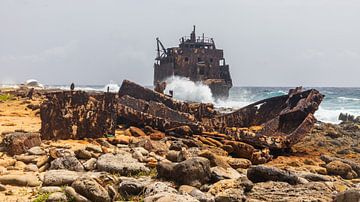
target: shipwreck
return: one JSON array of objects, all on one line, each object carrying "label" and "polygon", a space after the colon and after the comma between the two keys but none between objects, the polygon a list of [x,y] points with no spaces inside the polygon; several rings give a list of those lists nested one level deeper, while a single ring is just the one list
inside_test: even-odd
[{"label": "shipwreck", "polygon": [[259,101],[228,114],[223,114],[215,110],[213,104],[203,103],[191,103],[183,102],[139,85],[130,81],[124,80],[118,93],[103,92],[63,91],[49,92],[45,94],[47,99],[40,105],[40,114],[42,122],[41,129],[41,139],[74,139],[112,137],[120,124],[142,128],[151,128],[156,131],[160,131],[166,135],[175,136],[186,139],[190,138],[209,146],[219,147],[230,154],[236,156],[250,159],[253,163],[262,163],[271,159],[270,151],[276,151],[289,148],[298,142],[309,133],[316,121],[314,114],[324,97],[321,93],[314,89],[304,91],[300,88],[293,89],[286,95],[274,97]]},{"label": "shipwreck", "polygon": [[191,81],[198,82],[202,82],[210,87],[212,94],[215,98],[227,98],[229,95],[229,91],[232,86],[232,80],[230,75],[229,66],[225,61],[224,57],[223,50],[217,49],[213,38],[209,38],[204,36],[196,36],[195,30],[195,26],[189,37],[181,37],[179,47],[165,48],[161,41],[157,37],[157,55],[155,59],[156,61],[154,65],[154,86],[155,86],[172,76],[177,76],[189,78]]}]

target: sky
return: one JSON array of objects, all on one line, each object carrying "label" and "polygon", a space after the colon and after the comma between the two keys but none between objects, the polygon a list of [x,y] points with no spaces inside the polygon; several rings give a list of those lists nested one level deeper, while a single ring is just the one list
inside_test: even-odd
[{"label": "sky", "polygon": [[178,46],[179,38],[190,34],[193,25],[197,25],[197,33],[213,37],[218,48],[224,49],[225,60],[230,66],[231,75],[235,86],[323,86],[360,87],[360,1],[356,0],[179,0],[15,0],[0,0],[0,83],[19,83],[29,79],[36,79],[43,83],[51,85],[75,83],[81,85],[104,85],[112,81],[120,84],[124,78],[146,85],[151,85],[153,78],[153,65],[156,54],[156,36],[167,47]]}]

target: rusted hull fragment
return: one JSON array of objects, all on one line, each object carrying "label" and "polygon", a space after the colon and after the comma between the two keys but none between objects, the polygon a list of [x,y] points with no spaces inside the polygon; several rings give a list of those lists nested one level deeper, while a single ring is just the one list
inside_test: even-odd
[{"label": "rusted hull fragment", "polygon": [[118,93],[90,93],[78,91],[68,91],[54,92],[47,94],[47,99],[41,106],[41,116],[42,122],[41,135],[43,139],[75,139],[103,137],[108,134],[114,134],[116,126],[121,123],[143,127],[148,126],[164,132],[169,135],[178,135],[185,136],[197,134],[195,138],[207,145],[221,148],[239,157],[249,158],[253,163],[262,163],[270,160],[269,150],[285,149],[300,141],[311,129],[316,121],[313,115],[321,102],[324,96],[315,90],[303,91],[299,88],[290,91],[288,95],[279,96],[259,101],[229,114],[219,115],[214,109],[212,104],[192,103],[182,102],[162,94],[125,80]]}]

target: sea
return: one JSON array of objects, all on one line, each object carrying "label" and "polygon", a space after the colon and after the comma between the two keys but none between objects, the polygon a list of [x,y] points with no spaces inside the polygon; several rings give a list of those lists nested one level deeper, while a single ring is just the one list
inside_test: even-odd
[{"label": "sea", "polygon": [[[215,100],[212,96],[210,89],[206,86],[200,83],[195,83],[184,78],[175,77],[167,80],[167,85],[165,93],[171,90],[174,92],[174,98],[185,101],[203,102],[212,103],[219,109],[227,109],[227,111],[232,111],[240,108],[252,103],[266,98],[283,95],[287,94],[292,87],[262,87],[240,86],[231,87],[229,94],[229,98],[224,100]],[[319,121],[330,123],[341,123],[338,119],[340,113],[345,113],[360,117],[360,88],[319,87],[304,87],[304,89],[316,89],[326,96],[325,97],[318,110],[316,111],[315,116]],[[88,85],[76,86],[76,89],[88,91],[106,91],[117,92],[119,89],[121,84],[111,82],[106,85]],[[69,85],[43,85],[47,88],[52,88],[69,89]],[[10,87],[4,85],[0,87]],[[146,87],[153,88],[152,86],[148,86]]]}]

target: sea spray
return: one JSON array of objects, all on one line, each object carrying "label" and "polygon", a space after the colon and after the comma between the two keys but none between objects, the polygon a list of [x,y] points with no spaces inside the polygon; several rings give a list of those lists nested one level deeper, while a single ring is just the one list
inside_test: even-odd
[{"label": "sea spray", "polygon": [[200,102],[213,103],[214,101],[210,88],[200,82],[195,82],[191,81],[187,78],[174,76],[175,77],[171,77],[166,80],[167,85],[164,93],[168,93],[172,89],[174,98],[181,100],[187,101]]}]

